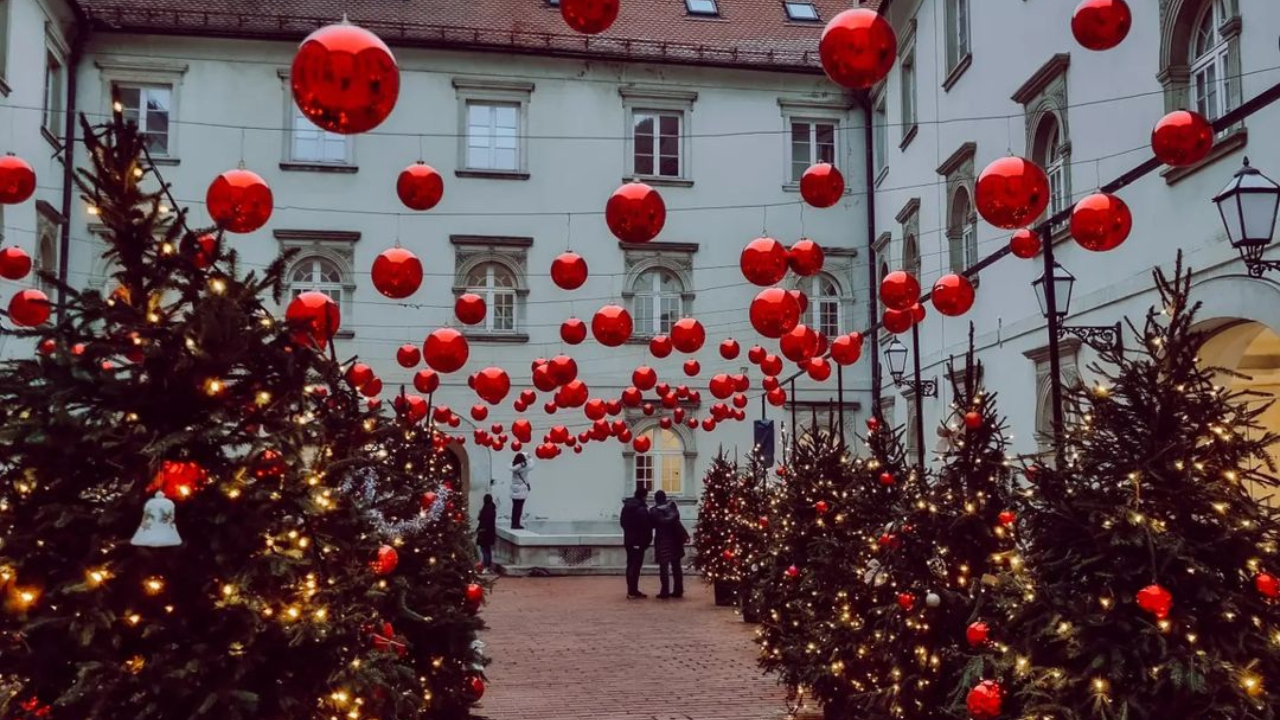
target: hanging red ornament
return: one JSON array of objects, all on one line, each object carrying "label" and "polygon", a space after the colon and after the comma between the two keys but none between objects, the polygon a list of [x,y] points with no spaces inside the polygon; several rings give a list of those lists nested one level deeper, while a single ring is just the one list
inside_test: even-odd
[{"label": "hanging red ornament", "polygon": [[[487,419],[488,415],[488,407],[482,404],[476,404],[471,407],[470,414],[471,418],[477,422],[481,422]],[[477,440],[477,444],[485,444],[478,439]]]},{"label": "hanging red ornament", "polygon": [[273,193],[264,180],[254,172],[244,169],[233,169],[220,174],[209,186],[206,197],[206,209],[213,221],[224,230],[235,233],[249,233],[265,225],[273,211]]},{"label": "hanging red ornament", "polygon": [[772,406],[779,407],[785,404],[787,396],[784,390],[780,387],[769,391],[766,394],[766,399]]},{"label": "hanging red ornament", "polygon": [[398,565],[398,553],[395,548],[389,545],[382,545],[377,552],[376,558],[372,564],[372,568],[375,573],[379,575],[387,575],[393,572]]},{"label": "hanging red ornament", "polygon": [[821,515],[826,513],[829,511],[830,507],[828,502],[824,500],[820,500],[815,503],[814,507],[816,512]]},{"label": "hanging red ornament", "polygon": [[808,298],[806,294],[799,290],[791,290],[787,292],[796,300],[801,314],[807,312],[808,306]]},{"label": "hanging red ornament", "polygon": [[683,370],[686,375],[690,377],[693,377],[698,375],[701,369],[700,364],[696,359],[688,359],[683,364]]},{"label": "hanging red ornament", "polygon": [[943,276],[934,284],[931,294],[931,301],[940,314],[953,317],[962,315],[970,310],[975,300],[975,290],[968,278],[959,274],[952,273]]},{"label": "hanging red ornament", "polygon": [[845,185],[843,176],[835,166],[829,163],[818,163],[809,167],[802,175],[800,182],[800,191],[802,199],[811,206],[817,208],[826,208],[835,205],[844,194]]},{"label": "hanging red ornament", "polygon": [[705,339],[705,331],[701,323],[693,318],[683,318],[674,324],[670,332],[670,338],[675,349],[686,354],[697,352],[703,346]]},{"label": "hanging red ornament", "polygon": [[785,576],[789,579],[795,579],[800,575],[800,571],[796,565],[790,565],[784,572]]},{"label": "hanging red ornament", "polygon": [[1012,254],[1021,259],[1029,259],[1035,257],[1041,250],[1041,241],[1039,235],[1034,231],[1026,228],[1015,231],[1011,237],[1009,246]]},{"label": "hanging red ornament", "polygon": [[374,373],[371,367],[363,363],[355,363],[346,372],[345,378],[349,385],[354,388],[358,388],[362,387],[374,378]]},{"label": "hanging red ornament", "polygon": [[1072,33],[1079,44],[1087,49],[1095,51],[1104,51],[1116,47],[1125,39],[1132,25],[1132,14],[1125,0],[1084,0],[1075,9],[1071,22]]},{"label": "hanging red ornament", "polygon": [[708,388],[713,397],[724,400],[728,398],[735,392],[735,383],[728,374],[720,373],[713,376],[709,382]]},{"label": "hanging red ornament", "polygon": [[732,402],[736,409],[744,409],[749,402],[747,397],[742,393],[738,393],[733,396]]},{"label": "hanging red ornament", "polygon": [[514,421],[511,426],[511,431],[512,435],[522,442],[531,442],[532,426],[526,419],[521,418]]},{"label": "hanging red ornament", "polygon": [[340,312],[336,303],[327,294],[317,291],[307,291],[300,294],[291,301],[286,310],[286,321],[295,331],[293,337],[295,342],[302,345],[311,344],[319,348],[325,348],[340,327]]},{"label": "hanging red ornament", "polygon": [[914,276],[902,270],[896,270],[885,275],[880,284],[880,300],[888,308],[892,310],[905,310],[918,302],[920,291],[919,283]]},{"label": "hanging red ornament", "polygon": [[558,385],[566,385],[578,378],[578,367],[576,362],[572,357],[565,355],[558,355],[549,360],[547,365],[552,376]]},{"label": "hanging red ornament", "polygon": [[10,280],[21,280],[30,273],[32,266],[32,261],[29,255],[22,248],[11,246],[0,250],[0,277]]},{"label": "hanging red ornament", "polygon": [[1168,590],[1157,584],[1152,584],[1141,589],[1136,596],[1136,602],[1141,609],[1151,614],[1157,619],[1163,619],[1167,618],[1173,604],[1173,596]]},{"label": "hanging red ornament", "polygon": [[999,513],[997,518],[1000,523],[1007,526],[1014,524],[1016,520],[1015,512],[1006,510]]},{"label": "hanging red ornament", "polygon": [[659,419],[659,426],[664,429],[670,429],[673,423],[672,418],[664,416]]},{"label": "hanging red ornament", "polygon": [[[756,345],[748,350],[748,360],[753,364],[758,365],[763,360],[767,353],[765,349],[758,345]],[[782,333],[778,333],[778,337],[780,337]],[[789,332],[790,328],[787,329]]]},{"label": "hanging red ornament", "polygon": [[726,360],[732,360],[738,358],[740,351],[740,347],[736,340],[729,338],[721,342],[719,347],[719,351],[722,358]]},{"label": "hanging red ornament", "polygon": [[398,176],[396,188],[399,199],[409,209],[420,211],[430,210],[441,201],[444,189],[443,179],[439,172],[421,160],[404,169]]},{"label": "hanging red ornament", "polygon": [[407,369],[411,369],[421,362],[421,354],[419,349],[414,344],[406,344],[399,347],[397,351],[396,357],[398,364]]},{"label": "hanging red ornament", "polygon": [[571,345],[577,345],[581,343],[585,340],[587,333],[587,328],[586,324],[583,320],[576,318],[570,318],[562,323],[560,329],[560,336],[565,343]]},{"label": "hanging red ornament", "polygon": [[973,720],[992,720],[1002,713],[1003,691],[999,684],[991,680],[984,680],[969,691],[966,700],[966,706]]},{"label": "hanging red ornament", "polygon": [[36,176],[32,167],[25,161],[11,153],[0,157],[0,204],[16,204],[24,202],[32,196],[36,187]]},{"label": "hanging red ornament", "polygon": [[746,244],[740,256],[740,267],[744,277],[751,283],[762,286],[774,285],[785,277],[789,266],[789,253],[782,243],[772,237],[759,237]]},{"label": "hanging red ornament", "polygon": [[335,133],[350,134],[367,132],[378,126],[390,115],[397,101],[400,84],[400,73],[393,55],[385,43],[373,33],[345,21],[318,29],[304,39],[293,61],[290,77],[294,100],[303,116],[322,129]]},{"label": "hanging red ornament", "polygon": [[149,494],[158,490],[163,491],[168,499],[176,501],[185,500],[203,487],[208,481],[207,473],[199,463],[192,461],[176,461],[164,460],[145,491]]},{"label": "hanging red ornament", "polygon": [[873,86],[888,74],[897,55],[897,42],[893,28],[886,19],[873,10],[860,8],[842,11],[827,24],[820,39],[819,50],[821,64],[828,77],[837,84],[850,89],[866,89]]},{"label": "hanging red ornament", "polygon": [[538,391],[547,392],[554,391],[559,384],[556,380],[555,375],[548,364],[545,363],[535,368],[532,374],[532,381]]},{"label": "hanging red ornament", "polygon": [[878,418],[872,416],[865,421],[868,431],[875,432],[880,426],[880,422]]},{"label": "hanging red ornament", "polygon": [[882,321],[882,325],[886,331],[895,334],[900,334],[909,330],[914,322],[912,310],[900,310],[886,309],[883,314]]},{"label": "hanging red ornament", "polygon": [[519,401],[527,405],[531,405],[535,402],[537,397],[535,391],[527,389],[520,392]]},{"label": "hanging red ornament", "polygon": [[265,449],[256,456],[252,465],[252,473],[254,477],[261,480],[281,477],[287,471],[287,466],[281,453],[273,449]]},{"label": "hanging red ornament", "polygon": [[587,34],[597,34],[605,31],[613,24],[617,17],[620,9],[620,0],[561,0],[560,9],[562,17],[569,27],[580,33]]},{"label": "hanging red ornament", "polygon": [[1127,205],[1117,196],[1104,193],[1096,193],[1083,198],[1073,209],[1070,222],[1070,232],[1079,245],[1088,250],[1099,252],[1108,251],[1117,247],[1126,240],[1132,228],[1132,215]]},{"label": "hanging red ornament", "polygon": [[975,411],[966,412],[963,419],[966,428],[972,430],[981,427],[983,423],[983,419],[981,414]]},{"label": "hanging red ornament", "polygon": [[469,583],[465,590],[465,597],[467,602],[473,605],[478,605],[482,603],[485,597],[484,587],[476,583]]},{"label": "hanging red ornament", "polygon": [[638,407],[642,404],[643,400],[641,391],[635,387],[629,387],[622,392],[621,399],[621,404],[630,407]]},{"label": "hanging red ornament", "polygon": [[651,438],[647,435],[641,435],[633,439],[632,443],[633,449],[638,453],[647,453],[651,448]]},{"label": "hanging red ornament", "polygon": [[657,382],[658,376],[655,370],[648,366],[639,366],[633,371],[632,378],[632,384],[640,390],[645,391],[653,389]]},{"label": "hanging red ornament", "polygon": [[710,416],[701,420],[701,427],[706,432],[711,432],[715,430],[718,424],[716,420]]},{"label": "hanging red ornament", "polygon": [[596,312],[592,321],[592,332],[597,342],[607,347],[616,347],[626,342],[631,336],[633,328],[632,318],[626,309],[618,305],[606,305]]},{"label": "hanging red ornament", "polygon": [[187,236],[181,241],[181,245],[183,254],[189,256],[194,266],[198,269],[205,269],[209,267],[216,261],[218,254],[219,241],[216,235],[212,233],[204,233],[197,236]]},{"label": "hanging red ornament", "polygon": [[606,414],[606,406],[604,401],[598,398],[592,398],[584,406],[584,416],[591,420],[599,420],[604,418]]},{"label": "hanging red ornament", "polygon": [[970,624],[966,630],[966,640],[970,646],[976,648],[985,645],[989,638],[989,627],[986,622],[977,621]]},{"label": "hanging red ornament", "polygon": [[843,366],[851,365],[857,362],[861,355],[863,347],[863,340],[861,334],[856,332],[852,332],[846,335],[842,335],[831,342],[830,353],[832,360]]},{"label": "hanging red ornament", "polygon": [[783,336],[780,341],[780,348],[782,353],[787,359],[797,363],[803,363],[818,354],[819,344],[818,334],[813,330],[805,325],[799,324],[788,333]]},{"label": "hanging red ornament", "polygon": [[464,293],[455,300],[455,315],[459,321],[467,325],[475,325],[484,321],[487,310],[484,298],[474,293]]},{"label": "hanging red ornament", "polygon": [[917,324],[923,321],[926,316],[926,311],[923,305],[917,302],[916,304],[912,305],[909,311],[912,317],[912,323]]},{"label": "hanging red ornament", "polygon": [[891,486],[895,484],[896,480],[895,476],[891,472],[885,471],[880,474],[879,481],[882,486]]},{"label": "hanging red ornament", "polygon": [[658,192],[644,183],[632,182],[619,187],[608,200],[605,212],[606,222],[611,232],[620,240],[627,243],[645,243],[655,238],[661,231],[665,223],[666,210],[663,200]]},{"label": "hanging red ornament", "polygon": [[1175,167],[1182,167],[1196,164],[1205,158],[1212,149],[1214,142],[1214,133],[1211,123],[1202,115],[1193,111],[1177,110],[1166,114],[1155,126],[1152,133],[1151,146],[1156,157],[1162,162]]},{"label": "hanging red ornament", "polygon": [[807,361],[806,371],[810,378],[818,382],[823,382],[830,378],[832,370],[830,363],[823,357],[814,357]]},{"label": "hanging red ornament", "polygon": [[422,421],[426,417],[428,410],[428,405],[427,400],[417,395],[409,395],[406,399],[407,408],[405,414],[410,423],[416,423]]},{"label": "hanging red ornament", "polygon": [[45,355],[51,355],[57,348],[57,344],[55,340],[51,338],[45,338],[38,344],[37,349],[40,354]]},{"label": "hanging red ornament", "polygon": [[916,602],[916,597],[911,593],[904,592],[898,594],[896,599],[898,606],[909,613],[914,607]]},{"label": "hanging red ornament", "polygon": [[563,386],[556,396],[556,402],[558,406],[568,408],[574,408],[579,407],[586,403],[589,395],[589,389],[585,383],[580,379],[574,379]]},{"label": "hanging red ornament", "polygon": [[555,258],[551,266],[551,276],[554,283],[563,290],[573,290],[583,286],[588,276],[588,267],[584,258],[574,252],[566,251]]},{"label": "hanging red ornament", "polygon": [[432,332],[424,342],[423,355],[428,365],[439,373],[451,373],[463,368],[469,356],[469,345],[464,335],[454,328],[441,328]]},{"label": "hanging red ornament", "polygon": [[412,295],[421,285],[424,273],[421,261],[411,252],[405,248],[395,247],[386,250],[379,254],[372,265],[372,280],[375,287],[384,296],[394,299],[401,299]]},{"label": "hanging red ornament", "polygon": [[979,214],[994,226],[1007,229],[1014,229],[1028,225],[1041,215],[1048,206],[1050,193],[1048,177],[1042,169],[1034,163],[1021,157],[1007,156],[991,162],[979,176],[975,188],[975,201]]},{"label": "hanging red ornament", "polygon": [[656,335],[649,341],[649,349],[651,354],[656,358],[660,359],[668,357],[673,352],[673,347],[672,342],[668,336],[664,335]]},{"label": "hanging red ornament", "polygon": [[776,377],[781,374],[783,367],[781,358],[772,354],[768,354],[761,362],[759,366],[763,375]]},{"label": "hanging red ornament", "polygon": [[[472,674],[467,676],[464,681],[463,694],[467,701],[473,703],[477,702],[483,697],[486,688],[483,678],[477,675]],[[564,0],[567,2],[571,0]]]},{"label": "hanging red ornament", "polygon": [[802,238],[790,247],[788,256],[789,266],[792,271],[801,276],[812,276],[821,271],[825,261],[825,253],[819,244],[809,238]]},{"label": "hanging red ornament", "polygon": [[510,379],[506,371],[499,367],[491,366],[483,369],[476,375],[475,390],[478,396],[492,405],[500,404],[508,394],[511,386]]},{"label": "hanging red ornament", "polygon": [[750,320],[754,329],[762,336],[773,339],[779,339],[796,327],[801,317],[801,308],[794,297],[781,288],[773,287],[761,291],[752,301],[749,311]]},{"label": "hanging red ornament", "polygon": [[1254,586],[1257,592],[1268,599],[1277,599],[1280,595],[1280,582],[1275,575],[1265,572],[1260,572],[1254,578]]}]

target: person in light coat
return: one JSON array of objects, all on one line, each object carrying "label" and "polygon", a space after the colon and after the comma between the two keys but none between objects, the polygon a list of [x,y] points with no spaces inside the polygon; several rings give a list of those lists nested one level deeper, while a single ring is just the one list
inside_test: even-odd
[{"label": "person in light coat", "polygon": [[523,509],[531,489],[530,476],[533,465],[533,461],[521,452],[515,455],[511,467],[512,478],[511,483],[512,512],[511,529],[523,529],[522,522]]}]

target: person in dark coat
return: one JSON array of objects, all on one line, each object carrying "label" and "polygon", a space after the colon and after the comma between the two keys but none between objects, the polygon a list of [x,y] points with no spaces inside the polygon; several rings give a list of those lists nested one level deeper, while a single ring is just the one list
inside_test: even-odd
[{"label": "person in dark coat", "polygon": [[644,488],[637,488],[633,497],[625,499],[620,515],[620,524],[623,530],[627,562],[626,570],[627,598],[644,598],[648,596],[638,590],[638,584],[646,551],[653,541],[654,529],[646,501],[648,490]]},{"label": "person in dark coat", "polygon": [[[684,546],[690,536],[681,522],[678,509],[674,500],[668,500],[665,492],[660,490],[655,495],[655,505],[650,510],[655,533],[655,557],[660,569],[661,592],[657,597],[661,599],[683,597],[683,581],[681,560],[684,556]],[[672,592],[668,592],[669,584],[669,574],[673,576]]]},{"label": "person in dark coat", "polygon": [[483,499],[483,504],[479,516],[476,541],[481,550],[483,570],[488,572],[493,570],[492,548],[496,541],[496,530],[497,508],[491,494],[486,494]]}]

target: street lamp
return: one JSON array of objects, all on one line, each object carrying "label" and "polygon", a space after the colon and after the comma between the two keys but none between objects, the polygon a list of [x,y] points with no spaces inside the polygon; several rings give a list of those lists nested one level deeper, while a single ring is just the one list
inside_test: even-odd
[{"label": "street lamp", "polygon": [[1056,260],[1052,262],[1052,270],[1047,278],[1044,272],[1032,283],[1043,318],[1049,319],[1050,305],[1045,286],[1051,284],[1055,301],[1053,307],[1056,318],[1056,333],[1058,338],[1070,335],[1077,337],[1099,351],[1111,351],[1120,352],[1122,348],[1121,324],[1119,322],[1108,326],[1062,326],[1061,321],[1069,312],[1075,277],[1064,268]]},{"label": "street lamp", "polygon": [[1280,269],[1280,262],[1262,259],[1262,254],[1271,242],[1280,206],[1280,186],[1255,168],[1251,167],[1247,156],[1240,170],[1236,172],[1232,180],[1213,200],[1218,207],[1230,242],[1244,260],[1250,276],[1259,278],[1267,271]]},{"label": "street lamp", "polygon": [[906,346],[895,336],[886,347],[883,353],[895,386],[900,387],[906,386],[921,397],[937,397],[937,387],[936,380],[920,380],[918,374],[911,380],[905,379],[908,351]]}]

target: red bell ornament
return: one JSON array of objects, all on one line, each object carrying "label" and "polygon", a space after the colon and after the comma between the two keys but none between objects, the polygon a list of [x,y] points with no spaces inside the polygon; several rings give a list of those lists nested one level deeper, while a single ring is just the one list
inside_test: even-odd
[{"label": "red bell ornament", "polygon": [[351,134],[367,132],[381,124],[392,112],[399,94],[400,74],[394,57],[385,43],[369,30],[344,22],[320,28],[304,39],[293,61],[290,77],[294,100],[302,114],[318,127],[334,133]]},{"label": "red bell ornament", "polygon": [[827,208],[836,204],[843,195],[845,188],[844,178],[838,169],[830,163],[818,163],[809,167],[802,175],[800,182],[800,193],[803,200],[811,206],[817,208]]},{"label": "red bell ornament", "polygon": [[863,347],[863,340],[861,334],[853,332],[846,335],[842,335],[831,342],[830,351],[831,359],[843,366],[852,365],[860,359]]},{"label": "red bell ornament", "polygon": [[820,245],[811,239],[801,238],[790,248],[788,257],[790,269],[798,275],[803,276],[812,276],[821,271],[825,261],[825,255]]},{"label": "red bell ornament", "polygon": [[377,575],[387,575],[394,571],[398,565],[398,553],[395,548],[389,545],[382,545],[377,552],[376,558],[372,564],[372,568]]},{"label": "red bell ornament", "polygon": [[830,363],[823,357],[814,357],[807,361],[806,371],[810,378],[818,382],[822,382],[829,379],[832,371]]},{"label": "red bell ornament", "polygon": [[634,182],[623,185],[614,192],[606,204],[605,215],[606,222],[611,232],[621,241],[629,243],[645,243],[655,238],[661,231],[665,223],[666,210],[664,201],[658,192],[644,183]]},{"label": "red bell ornament", "polygon": [[402,203],[410,209],[420,211],[430,210],[438,204],[442,198],[444,190],[444,182],[440,173],[430,166],[420,161],[405,168],[398,176],[396,187],[397,194]]},{"label": "red bell ornament", "polygon": [[318,291],[306,291],[294,298],[286,308],[286,320],[291,327],[295,328],[294,340],[300,344],[311,344],[319,348],[325,348],[340,327],[340,312],[336,303],[327,295]]},{"label": "red bell ornament", "polygon": [[265,181],[254,172],[244,169],[233,169],[220,174],[209,186],[206,196],[206,208],[209,215],[220,228],[232,233],[249,233],[265,225],[273,211],[273,194]]},{"label": "red bell ornament", "polygon": [[782,243],[772,237],[759,237],[747,244],[740,255],[740,267],[744,277],[751,283],[761,286],[770,286],[782,280],[785,276],[789,266],[789,253]]},{"label": "red bell ornament", "polygon": [[1013,229],[1025,226],[1036,220],[1048,207],[1050,191],[1048,177],[1038,165],[1021,157],[1007,156],[996,160],[987,166],[978,178],[975,188],[975,204],[980,215],[994,226],[1007,229]]},{"label": "red bell ornament", "polygon": [[626,342],[631,336],[633,328],[632,318],[626,309],[617,305],[606,305],[597,311],[592,321],[592,332],[597,341],[607,347],[617,347]]},{"label": "red bell ornament", "polygon": [[1280,598],[1280,582],[1275,575],[1267,572],[1260,572],[1254,578],[1254,587],[1259,594],[1269,599],[1275,599]]},{"label": "red bell ornament", "polygon": [[560,329],[560,336],[565,343],[571,345],[577,345],[581,343],[585,340],[587,333],[587,327],[585,322],[577,318],[570,318],[562,323]]},{"label": "red bell ornament", "polygon": [[426,338],[423,349],[423,355],[427,363],[431,368],[440,373],[452,373],[462,368],[468,360],[469,354],[469,345],[462,333],[453,328],[441,328],[434,331]]},{"label": "red bell ornament", "polygon": [[905,271],[898,270],[888,273],[881,282],[880,289],[880,298],[882,303],[891,310],[906,310],[919,301],[920,287],[917,279]]},{"label": "red bell ornament", "polygon": [[953,317],[962,315],[970,310],[975,300],[975,290],[968,278],[959,274],[952,273],[943,276],[934,284],[931,294],[932,303],[941,315]]},{"label": "red bell ornament", "polygon": [[34,170],[27,162],[13,154],[10,153],[0,157],[0,204],[16,204],[24,202],[32,196],[36,187],[36,176]]},{"label": "red bell ornament", "polygon": [[478,396],[492,405],[500,404],[509,393],[511,385],[508,373],[500,367],[491,366],[483,369],[476,375],[475,389]]},{"label": "red bell ornament", "polygon": [[914,323],[913,315],[911,310],[900,310],[886,309],[883,314],[882,319],[882,325],[884,329],[893,334],[901,334],[909,330]]},{"label": "red bell ornament", "polygon": [[1088,50],[1103,51],[1116,47],[1125,39],[1132,25],[1132,14],[1125,0],[1085,0],[1076,7],[1071,20],[1072,33],[1079,44]]},{"label": "red bell ornament", "polygon": [[1032,259],[1040,252],[1041,242],[1039,234],[1032,230],[1024,228],[1015,231],[1011,237],[1009,245],[1012,254],[1021,259]]},{"label": "red bell ornament", "polygon": [[673,346],[669,337],[665,335],[656,335],[649,341],[649,349],[651,354],[656,358],[660,359],[668,357],[673,352]]},{"label": "red bell ornament", "polygon": [[1104,193],[1096,193],[1083,198],[1073,209],[1070,222],[1070,232],[1079,245],[1088,250],[1099,252],[1112,250],[1122,244],[1127,238],[1132,228],[1132,215],[1127,205],[1117,196]]},{"label": "red bell ornament", "polygon": [[423,393],[430,394],[434,393],[439,387],[439,375],[433,370],[428,368],[420,370],[414,375],[413,384],[416,390]]},{"label": "red bell ornament", "polygon": [[1211,123],[1203,116],[1196,112],[1184,110],[1176,110],[1164,116],[1155,126],[1152,132],[1151,145],[1154,154],[1162,162],[1173,167],[1182,167],[1196,164],[1205,158],[1212,149],[1214,142],[1214,133]]},{"label": "red bell ornament", "polygon": [[973,720],[992,720],[1002,714],[1003,696],[1003,690],[999,684],[991,680],[985,680],[970,690],[966,699],[966,706]]},{"label": "red bell ornament", "polygon": [[737,358],[740,353],[740,347],[736,340],[729,338],[721,342],[719,347],[719,351],[722,358],[726,360],[732,360]]},{"label": "red bell ornament", "polygon": [[[753,327],[760,335],[772,339],[778,339],[795,328],[800,321],[801,311],[799,304],[791,294],[781,288],[773,287],[761,291],[751,303],[749,311],[750,320]],[[759,355],[762,360],[765,353],[762,348]],[[755,347],[749,355],[755,352]]]},{"label": "red bell ornament", "polygon": [[641,435],[634,438],[632,442],[633,449],[638,453],[647,453],[651,448],[651,438],[647,435]]},{"label": "red bell ornament", "polygon": [[1168,590],[1157,584],[1152,584],[1139,591],[1136,596],[1136,602],[1141,609],[1159,619],[1167,618],[1173,604],[1173,596]]},{"label": "red bell ornament", "polygon": [[459,321],[467,325],[475,325],[483,322],[487,311],[485,299],[479,295],[472,293],[464,293],[455,300],[455,315]]},{"label": "red bell ornament", "polygon": [[800,323],[791,331],[782,337],[780,341],[780,348],[782,353],[787,359],[797,363],[803,363],[814,357],[818,353],[819,345],[818,334],[812,329]]},{"label": "red bell ornament", "polygon": [[396,356],[397,362],[402,368],[411,369],[420,363],[421,359],[421,353],[417,346],[410,344],[406,344],[399,347]]},{"label": "red bell ornament", "polygon": [[859,8],[842,11],[827,24],[820,39],[819,50],[821,64],[828,77],[837,84],[850,89],[866,89],[872,87],[889,73],[897,54],[897,43],[894,31],[888,21],[872,9]]},{"label": "red bell ornament", "polygon": [[569,27],[580,33],[587,34],[597,34],[605,31],[613,24],[617,17],[620,9],[620,0],[561,0],[560,7],[562,17]]},{"label": "red bell ornament", "polygon": [[705,341],[706,334],[703,325],[697,320],[693,318],[683,318],[675,323],[670,332],[670,338],[675,349],[685,354],[694,353],[701,349]]},{"label": "red bell ornament", "polygon": [[406,298],[416,292],[421,285],[424,273],[421,261],[411,252],[404,248],[396,247],[383,251],[375,260],[372,267],[372,280],[375,287],[380,293],[389,298],[396,299]]},{"label": "red bell ornament", "polygon": [[30,273],[32,266],[32,260],[26,251],[16,246],[11,246],[0,250],[0,277],[10,280],[21,280]]},{"label": "red bell ornament", "polygon": [[657,382],[658,376],[655,370],[648,366],[639,366],[633,371],[632,378],[632,383],[638,390],[647,391],[653,389]]},{"label": "red bell ornament", "polygon": [[567,251],[557,256],[553,261],[551,267],[551,276],[554,283],[563,290],[573,290],[583,286],[588,276],[588,267],[584,258],[573,252]]}]

